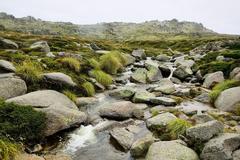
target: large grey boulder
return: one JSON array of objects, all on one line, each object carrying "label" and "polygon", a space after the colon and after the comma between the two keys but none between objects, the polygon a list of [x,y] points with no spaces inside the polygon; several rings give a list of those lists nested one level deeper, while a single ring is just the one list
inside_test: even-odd
[{"label": "large grey boulder", "polygon": [[145,50],[141,49],[137,49],[139,50],[133,50],[132,55],[133,56],[138,60],[142,60],[146,59],[146,57]]},{"label": "large grey boulder", "polygon": [[191,149],[182,144],[175,141],[162,141],[154,143],[150,146],[150,147],[146,157],[146,160],[199,160],[198,155]]},{"label": "large grey boulder", "polygon": [[125,151],[129,150],[131,147],[134,141],[134,134],[128,131],[124,128],[114,128],[110,133],[113,138],[122,146]]},{"label": "large grey boulder", "polygon": [[178,118],[174,115],[168,112],[164,113],[158,115],[151,118],[146,121],[147,127],[150,128],[166,127],[167,123],[168,124],[173,120],[177,119]]},{"label": "large grey boulder", "polygon": [[233,159],[232,155],[233,151],[237,150],[239,148],[240,144],[240,134],[230,133],[224,133],[215,138],[212,139],[208,142],[205,145],[200,156],[202,160],[231,160]]},{"label": "large grey boulder", "polygon": [[10,77],[8,78],[0,78],[0,98],[7,99],[22,95],[26,93],[27,91],[27,87],[25,81],[23,81],[23,80],[19,78]]},{"label": "large grey boulder", "polygon": [[46,113],[47,119],[46,125],[47,125],[44,131],[44,135],[47,136],[53,135],[59,131],[69,128],[73,126],[78,125],[86,121],[87,117],[83,112],[79,111],[77,107],[69,98],[62,94],[58,92],[51,90],[43,90],[41,91],[37,91],[29,93],[24,95],[9,99],[5,102],[12,102],[21,105],[26,105],[31,106],[35,109],[42,112]]},{"label": "large grey boulder", "polygon": [[151,98],[150,101],[152,104],[161,105],[169,106],[173,106],[177,104],[175,100],[171,98],[165,97],[153,97],[155,98]]},{"label": "large grey boulder", "polygon": [[234,111],[239,107],[240,101],[240,87],[235,87],[225,90],[222,92],[220,94],[216,100],[214,104],[216,105],[214,106],[222,111],[230,111],[228,112]]},{"label": "large grey boulder", "polygon": [[218,72],[211,73],[206,75],[206,77],[203,84],[203,87],[207,88],[211,88],[215,86],[217,84],[224,81],[224,75],[222,71],[218,71]]},{"label": "large grey boulder", "polygon": [[16,69],[12,63],[8,61],[4,60],[0,60],[0,73],[4,73],[15,72],[16,70]]},{"label": "large grey boulder", "polygon": [[166,54],[162,54],[155,57],[155,59],[159,61],[164,62],[170,61],[170,56],[167,56]]},{"label": "large grey boulder", "polygon": [[237,67],[233,69],[230,74],[230,78],[233,79],[234,79],[235,75],[236,77],[240,72],[240,67]]},{"label": "large grey boulder", "polygon": [[191,127],[186,130],[186,134],[192,141],[197,142],[202,142],[210,140],[213,137],[223,132],[224,127],[222,123],[218,121],[215,120],[204,123],[195,125],[196,126]]},{"label": "large grey boulder", "polygon": [[132,82],[141,83],[147,83],[147,75],[146,75],[148,71],[144,68],[139,68],[131,75],[130,79]]},{"label": "large grey boulder", "polygon": [[159,68],[158,69],[158,65],[157,67],[152,65],[147,65],[146,67],[148,71],[147,71],[146,75],[147,77],[147,81],[151,83],[152,82],[156,82],[163,78],[162,74]]},{"label": "large grey boulder", "polygon": [[146,103],[150,102],[150,99],[156,96],[154,94],[147,91],[136,91],[136,92],[132,100],[134,103]]},{"label": "large grey boulder", "polygon": [[174,69],[173,75],[178,78],[182,80],[186,79],[186,78],[191,76],[193,73],[190,67],[181,65],[175,70]]},{"label": "large grey boulder", "polygon": [[71,77],[63,73],[59,72],[51,72],[53,73],[48,73],[42,74],[43,78],[48,82],[52,84],[58,85],[73,86],[71,87],[76,86],[76,85],[75,81],[74,83]]},{"label": "large grey boulder", "polygon": [[137,59],[129,54],[124,54],[124,55],[126,59],[126,65],[128,65],[133,64],[136,60]]},{"label": "large grey boulder", "polygon": [[176,58],[175,62],[174,63],[175,65],[180,66],[180,65],[189,67],[190,68],[196,63],[192,60],[185,60],[184,56],[183,56],[181,57]]},{"label": "large grey boulder", "polygon": [[175,91],[175,87],[172,81],[168,79],[165,78],[165,79],[160,80],[158,84],[158,87],[154,88],[154,91],[161,92],[165,94],[170,94],[174,92]]},{"label": "large grey boulder", "polygon": [[18,49],[18,45],[14,42],[8,39],[3,39],[5,38],[0,37],[0,48],[3,49]]},{"label": "large grey boulder", "polygon": [[50,52],[50,48],[47,42],[45,41],[39,41],[34,43],[30,46],[30,49],[33,51],[45,52],[46,53]]},{"label": "large grey boulder", "polygon": [[138,109],[137,109],[135,104],[129,101],[118,101],[120,102],[116,102],[102,106],[99,111],[100,115],[100,116],[112,119],[121,120],[127,119],[133,117],[134,117],[135,111],[136,113]]}]

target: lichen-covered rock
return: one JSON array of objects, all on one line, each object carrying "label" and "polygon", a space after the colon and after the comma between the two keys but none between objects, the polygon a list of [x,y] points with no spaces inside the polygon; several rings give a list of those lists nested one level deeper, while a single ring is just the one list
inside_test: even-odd
[{"label": "lichen-covered rock", "polygon": [[0,98],[7,99],[22,95],[26,93],[27,91],[27,87],[25,81],[21,80],[23,79],[11,77],[7,78],[2,77],[4,78],[0,78]]},{"label": "lichen-covered rock", "polygon": [[208,142],[205,145],[200,156],[202,160],[229,160],[233,159],[233,154],[232,156],[233,151],[234,151],[239,148],[240,144],[240,134],[230,133],[224,133],[215,138],[212,139]]},{"label": "lichen-covered rock", "polygon": [[0,48],[3,49],[18,49],[18,45],[14,42],[8,39],[3,39],[5,38],[0,37]]},{"label": "lichen-covered rock", "polygon": [[119,89],[117,89],[110,92],[109,95],[112,97],[119,99],[123,99],[128,100],[132,98],[135,93],[136,92],[131,89],[123,88]]},{"label": "lichen-covered rock", "polygon": [[153,143],[150,147],[146,157],[146,160],[199,160],[198,155],[191,149],[175,141],[161,141],[159,142]]},{"label": "lichen-covered rock", "polygon": [[206,77],[203,84],[203,87],[207,88],[211,88],[215,86],[217,84],[224,81],[224,76],[222,71],[218,71],[218,72],[211,73],[206,75]]},{"label": "lichen-covered rock", "polygon": [[214,120],[214,118],[207,114],[198,114],[194,115],[190,118],[193,119],[195,122],[196,123],[198,124],[208,122]]},{"label": "lichen-covered rock", "polygon": [[139,60],[143,60],[147,58],[146,57],[145,50],[141,49],[137,49],[139,50],[133,50],[132,55],[133,56],[137,59]]},{"label": "lichen-covered rock", "polygon": [[150,101],[152,103],[158,105],[173,106],[177,104],[175,100],[171,98],[163,97],[153,97],[155,98],[151,98]]},{"label": "lichen-covered rock", "polygon": [[233,160],[240,160],[240,149],[238,150],[233,152]]},{"label": "lichen-covered rock", "polygon": [[227,111],[231,112],[236,110],[240,105],[240,87],[235,87],[225,90],[222,92],[220,94],[216,100],[214,104],[216,105],[214,106],[222,111]]},{"label": "lichen-covered rock", "polygon": [[187,129],[186,132],[187,137],[189,137],[192,141],[197,142],[202,142],[210,140],[213,137],[223,132],[224,127],[222,123],[218,121],[214,120],[213,121],[205,122],[207,123],[198,124],[194,126]]},{"label": "lichen-covered rock", "polygon": [[99,111],[100,115],[100,116],[112,119],[121,120],[127,119],[135,116],[134,115],[134,114],[137,109],[135,104],[129,101],[119,101],[121,102],[116,102],[102,106]]},{"label": "lichen-covered rock", "polygon": [[147,152],[151,144],[154,143],[154,138],[152,134],[147,134],[147,135],[137,140],[133,143],[131,148],[130,151],[131,155],[134,157],[140,157],[144,156]]},{"label": "lichen-covered rock", "polygon": [[29,93],[24,95],[9,99],[5,102],[12,102],[21,105],[26,105],[31,106],[35,109],[39,111],[45,112],[47,117],[46,124],[47,125],[44,131],[44,136],[48,136],[52,135],[57,132],[71,127],[75,125],[78,125],[86,121],[87,117],[84,113],[79,111],[76,105],[68,98],[64,95],[58,92],[51,90],[43,90],[41,91],[37,91]]},{"label": "lichen-covered rock", "polygon": [[150,102],[150,99],[156,96],[154,94],[147,91],[137,91],[134,96],[132,100],[134,103],[146,103]]},{"label": "lichen-covered rock", "polygon": [[165,54],[161,54],[157,56],[156,55],[155,59],[162,62],[166,62],[170,60],[170,57]]},{"label": "lichen-covered rock", "polygon": [[191,76],[193,73],[190,67],[181,65],[178,67],[177,68],[173,73],[174,76],[182,80],[186,79],[186,78]]},{"label": "lichen-covered rock", "polygon": [[114,128],[110,133],[113,138],[122,146],[125,151],[129,150],[131,147],[134,141],[134,134],[128,131],[124,128]]},{"label": "lichen-covered rock", "polygon": [[98,102],[98,99],[94,97],[80,97],[76,99],[76,104],[78,107],[89,106],[87,105],[92,105]]},{"label": "lichen-covered rock", "polygon": [[151,83],[152,82],[156,82],[163,78],[162,75],[162,74],[158,67],[151,65],[147,65],[146,67],[148,71],[147,71],[146,75],[147,77],[147,81]]},{"label": "lichen-covered rock", "polygon": [[16,69],[11,62],[9,62],[5,60],[0,60],[0,73],[4,73],[15,72],[16,70]]},{"label": "lichen-covered rock", "polygon": [[42,75],[45,80],[50,83],[53,84],[63,86],[61,85],[66,86],[76,86],[76,85],[75,81],[74,83],[71,77],[63,73],[59,72],[54,72],[50,73],[46,73]]},{"label": "lichen-covered rock", "polygon": [[148,128],[154,128],[152,129],[160,127],[161,129],[161,127],[165,127],[167,124],[173,120],[177,119],[178,118],[174,115],[168,112],[164,113],[163,113],[153,117],[147,120],[146,123]]},{"label": "lichen-covered rock", "polygon": [[158,86],[159,87],[154,88],[154,91],[160,92],[159,91],[165,94],[170,94],[174,92],[175,91],[175,87],[172,81],[168,79],[163,79],[159,81]]},{"label": "lichen-covered rock", "polygon": [[141,83],[147,83],[147,73],[148,71],[144,68],[139,68],[131,75],[130,79],[132,82]]},{"label": "lichen-covered rock", "polygon": [[50,52],[50,48],[47,42],[45,41],[39,41],[34,43],[30,46],[30,49],[33,51],[43,52],[47,53]]},{"label": "lichen-covered rock", "polygon": [[240,67],[237,67],[233,69],[230,74],[230,78],[233,79],[234,79],[235,75],[236,77],[240,72]]}]

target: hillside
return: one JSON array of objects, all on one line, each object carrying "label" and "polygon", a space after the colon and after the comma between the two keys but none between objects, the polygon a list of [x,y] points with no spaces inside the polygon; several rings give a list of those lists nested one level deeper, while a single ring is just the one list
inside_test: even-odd
[{"label": "hillside", "polygon": [[168,21],[148,21],[141,23],[126,23],[120,22],[106,23],[102,23],[90,25],[79,25],[71,23],[60,22],[56,22],[44,21],[30,16],[21,18],[16,18],[12,15],[7,14],[2,12],[0,15],[0,25],[10,30],[15,31],[19,31],[27,33],[40,34],[45,34],[56,35],[60,34],[71,35],[77,35],[85,37],[97,38],[114,39],[155,39],[161,34],[198,34],[210,34],[214,33],[212,30],[205,28],[202,24],[193,22],[189,22],[185,21],[181,22],[175,19]]}]

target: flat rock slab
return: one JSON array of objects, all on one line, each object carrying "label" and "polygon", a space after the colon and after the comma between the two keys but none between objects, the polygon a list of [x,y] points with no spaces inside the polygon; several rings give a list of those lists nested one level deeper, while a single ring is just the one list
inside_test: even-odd
[{"label": "flat rock slab", "polygon": [[174,120],[178,118],[174,115],[168,112],[164,113],[163,113],[153,117],[147,120],[147,127],[150,128],[160,127],[164,127],[170,122],[173,120]]},{"label": "flat rock slab", "polygon": [[150,101],[152,103],[158,105],[173,106],[177,104],[175,100],[171,98],[163,97],[153,97],[155,98],[151,98]]}]

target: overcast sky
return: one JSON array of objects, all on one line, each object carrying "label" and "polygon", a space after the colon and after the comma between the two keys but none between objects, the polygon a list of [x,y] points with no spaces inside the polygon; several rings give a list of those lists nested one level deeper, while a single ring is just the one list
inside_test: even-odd
[{"label": "overcast sky", "polygon": [[21,17],[29,15],[45,20],[73,22],[79,24],[92,24],[100,22],[111,22],[115,21],[132,22],[142,22],[150,20],[169,20],[175,18],[179,20],[193,21],[202,23],[207,27],[221,33],[240,34],[240,0],[1,0],[0,5],[0,11],[6,12],[12,14],[17,17]]}]

